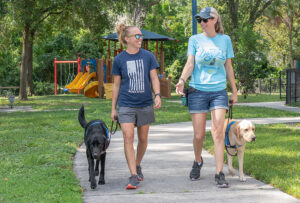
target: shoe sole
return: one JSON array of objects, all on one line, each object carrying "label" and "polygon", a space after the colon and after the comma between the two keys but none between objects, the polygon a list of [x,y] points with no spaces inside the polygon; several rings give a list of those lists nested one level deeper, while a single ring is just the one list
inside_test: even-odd
[{"label": "shoe sole", "polygon": [[228,188],[230,186],[226,184],[222,184],[224,185],[217,185],[218,188]]},{"label": "shoe sole", "polygon": [[191,181],[196,181],[200,180],[200,176],[199,178],[190,178]]},{"label": "shoe sole", "polygon": [[138,181],[143,181],[143,178],[139,178],[141,177],[137,178],[140,180]]},{"label": "shoe sole", "polygon": [[126,189],[136,189],[137,187],[138,186],[133,186],[130,184],[129,183],[126,187]]}]

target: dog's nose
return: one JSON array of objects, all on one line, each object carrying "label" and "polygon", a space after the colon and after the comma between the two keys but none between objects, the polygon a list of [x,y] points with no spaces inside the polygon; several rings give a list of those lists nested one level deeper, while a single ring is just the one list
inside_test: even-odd
[{"label": "dog's nose", "polygon": [[252,141],[255,141],[256,139],[256,137],[252,137]]}]

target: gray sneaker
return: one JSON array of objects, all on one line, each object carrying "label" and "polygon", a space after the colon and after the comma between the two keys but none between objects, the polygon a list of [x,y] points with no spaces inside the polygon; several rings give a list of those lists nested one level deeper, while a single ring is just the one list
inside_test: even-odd
[{"label": "gray sneaker", "polygon": [[137,175],[139,179],[139,181],[143,181],[144,177],[142,171],[141,166],[136,166]]},{"label": "gray sneaker", "polygon": [[217,187],[221,188],[225,188],[229,187],[229,185],[227,181],[225,180],[225,176],[223,172],[221,172],[223,171],[219,172],[219,174],[215,174],[215,181],[217,185]]},{"label": "gray sneaker", "polygon": [[201,156],[201,162],[200,166],[196,161],[194,161],[192,169],[190,173],[190,179],[193,181],[200,179],[200,171],[203,165],[203,159]]},{"label": "gray sneaker", "polygon": [[139,184],[139,180],[137,175],[132,175],[129,179],[129,181],[126,187],[126,189],[136,189],[138,184]]}]

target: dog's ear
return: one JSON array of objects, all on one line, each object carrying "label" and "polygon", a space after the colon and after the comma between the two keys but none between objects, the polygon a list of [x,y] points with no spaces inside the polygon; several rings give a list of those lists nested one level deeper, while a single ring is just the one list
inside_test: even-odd
[{"label": "dog's ear", "polygon": [[86,127],[87,123],[85,119],[84,110],[84,105],[82,105],[80,109],[78,115],[78,119],[80,124],[84,129]]},{"label": "dog's ear", "polygon": [[234,129],[234,133],[239,140],[240,138],[240,128],[239,124],[237,124]]}]

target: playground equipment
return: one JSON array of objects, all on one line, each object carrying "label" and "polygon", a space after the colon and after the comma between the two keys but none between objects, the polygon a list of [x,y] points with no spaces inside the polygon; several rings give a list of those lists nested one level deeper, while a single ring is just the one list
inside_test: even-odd
[{"label": "playground equipment", "polygon": [[[110,71],[107,71],[103,61],[103,59],[93,59],[83,60],[81,61],[79,57],[76,61],[57,61],[56,58],[54,62],[55,64],[55,95],[57,95],[57,64],[72,64],[78,64],[77,74],[72,81],[68,82],[70,83],[65,86],[65,91],[72,93],[78,93],[78,94],[82,93],[88,97],[97,97],[98,94],[100,99],[104,97],[104,81],[107,81],[107,78],[111,78]],[[62,80],[62,76],[61,76],[63,71],[60,71],[60,82]],[[85,72],[86,66],[89,70]],[[90,83],[89,84],[90,80],[96,80]],[[89,72],[93,70],[95,72]],[[63,83],[61,82],[61,87]]]},{"label": "playground equipment", "polygon": [[[144,49],[148,49],[149,41],[156,41],[156,51],[153,53],[160,65],[160,75],[159,75],[161,94],[164,97],[170,98],[171,96],[171,77],[166,78],[166,75],[164,69],[164,56],[163,45],[163,41],[175,40],[176,39],[170,37],[145,30],[142,29],[141,31],[144,36],[143,41],[143,47]],[[106,36],[102,37],[103,39],[108,40],[107,55],[106,63],[107,71],[111,71],[112,64],[111,55],[111,48],[110,41],[114,41],[113,54],[115,56],[119,54],[123,49],[122,44],[120,45],[120,49],[116,49],[116,44],[118,41],[118,35],[117,33],[113,33]],[[108,82],[112,82],[112,78],[108,77]],[[159,41],[161,42],[160,50],[159,52],[159,47],[158,43]]]},{"label": "playground equipment", "polygon": [[[77,68],[78,66],[77,71],[78,73],[76,77],[75,78],[79,79],[77,78],[79,77],[78,75],[80,72],[80,58],[77,59],[77,61],[57,61],[56,57],[54,60],[55,71],[54,69],[55,86],[55,95],[57,95],[57,64],[60,64],[60,78],[61,88],[63,84],[62,83],[63,79],[62,79],[64,74],[63,73],[62,64],[69,64],[69,68],[71,63],[72,64],[74,69],[74,67],[77,62]],[[80,90],[77,90],[78,94],[80,93]],[[74,74],[70,75],[72,76]],[[70,81],[72,80],[71,78]],[[74,75],[75,76],[75,73]]]}]

